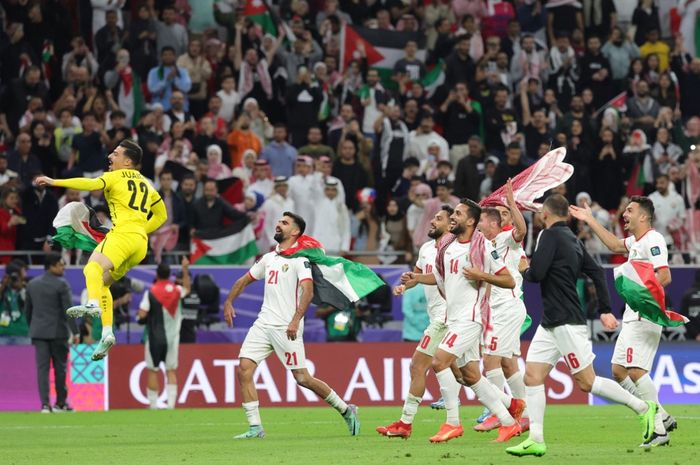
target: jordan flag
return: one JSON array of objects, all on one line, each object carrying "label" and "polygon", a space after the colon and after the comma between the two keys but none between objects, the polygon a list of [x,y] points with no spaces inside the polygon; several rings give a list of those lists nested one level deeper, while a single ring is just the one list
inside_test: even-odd
[{"label": "jordan flag", "polygon": [[263,0],[248,0],[245,5],[244,14],[247,18],[259,25],[264,33],[269,33],[277,37],[277,28],[265,1]]},{"label": "jordan flag", "polygon": [[423,34],[416,32],[391,31],[372,29],[344,24],[341,30],[341,71],[344,71],[351,61],[361,59],[360,49],[363,45],[369,67],[388,72],[392,71],[396,62],[405,56],[404,49],[407,41],[412,40],[418,43],[418,50],[417,57],[424,62],[426,58],[426,40]]}]

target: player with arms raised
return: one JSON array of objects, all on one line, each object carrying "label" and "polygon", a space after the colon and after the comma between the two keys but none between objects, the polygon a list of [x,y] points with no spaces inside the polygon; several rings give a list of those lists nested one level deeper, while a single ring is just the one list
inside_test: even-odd
[{"label": "player with arms raised", "polygon": [[[514,197],[510,178],[507,183],[506,192],[508,207],[486,207],[482,211],[479,229],[492,244],[515,280],[515,287],[511,289],[493,286],[490,295],[491,318],[490,325],[484,332],[484,345],[482,351],[485,375],[499,390],[503,390],[507,381],[514,398],[525,400],[525,386],[518,365],[518,358],[520,354],[520,332],[527,313],[523,300],[521,267],[526,268],[526,257],[522,245],[527,229],[524,217],[517,207]],[[473,428],[477,431],[490,431],[500,426],[498,419],[495,415],[491,415]],[[521,429],[527,431],[529,421],[525,418],[521,418]]]},{"label": "player with arms raised", "polygon": [[[669,444],[669,438],[667,433],[676,428],[676,421],[658,402],[658,394],[655,384],[649,375],[662,333],[662,326],[642,318],[627,304],[623,316],[623,324],[615,346],[612,362],[613,377],[626,389],[643,400],[653,401],[659,405],[653,437],[644,443],[642,447],[654,447]],[[596,221],[589,206],[582,208],[571,206],[570,211],[575,218],[585,222],[613,253],[628,254],[628,261],[644,261],[652,264],[659,283],[665,287],[671,282],[667,248],[664,236],[652,228],[654,217],[654,205],[648,197],[632,196],[623,214],[624,228],[631,234],[626,239],[619,239]]]},{"label": "player with arms raised", "polygon": [[[426,375],[431,366],[433,356],[440,342],[448,331],[445,323],[446,305],[445,300],[440,294],[436,286],[423,286],[428,304],[429,325],[426,329],[422,338],[413,355],[410,368],[411,382],[404,404],[402,415],[400,420],[389,425],[376,428],[377,432],[388,437],[396,437],[409,438],[412,432],[412,423],[425,391]],[[414,269],[414,273],[432,273],[440,240],[449,228],[449,219],[454,210],[449,205],[444,205],[431,221],[428,236],[432,239],[422,245],[419,251],[419,256]],[[409,285],[398,285],[394,290],[395,295],[402,295],[406,289],[415,286],[415,281]]]},{"label": "player with arms raised", "polygon": [[164,223],[167,218],[167,211],[160,196],[150,183],[138,170],[141,163],[143,152],[139,145],[130,140],[123,140],[108,157],[111,170],[96,178],[53,179],[45,176],[36,178],[37,185],[62,187],[86,191],[103,190],[106,202],[110,211],[113,227],[101,242],[96,247],[84,268],[84,273],[88,297],[88,303],[69,308],[66,314],[75,318],[84,316],[101,317],[103,327],[102,338],[97,348],[92,355],[92,360],[99,360],[105,357],[108,351],[115,343],[112,327],[113,321],[113,303],[109,287],[145,258],[148,247],[148,234],[154,231]]},{"label": "player with arms raised", "polygon": [[288,258],[280,253],[294,246],[306,227],[304,219],[292,212],[285,212],[277,224],[274,238],[278,243],[275,250],[266,254],[243,276],[235,282],[224,303],[224,319],[231,328],[235,314],[233,302],[250,283],[264,278],[264,298],[258,318],[250,329],[242,345],[239,356],[238,379],[241,389],[242,403],[249,425],[249,431],[234,437],[238,439],[261,438],[265,435],[260,416],[258,398],[253,378],[257,366],[274,352],[285,367],[291,371],[298,385],[309,389],[322,398],[343,416],[351,435],[359,435],[360,427],[356,406],[346,404],[325,382],[312,376],[305,367],[305,350],[303,342],[303,318],[313,296],[313,281],[310,261],[303,257]]}]

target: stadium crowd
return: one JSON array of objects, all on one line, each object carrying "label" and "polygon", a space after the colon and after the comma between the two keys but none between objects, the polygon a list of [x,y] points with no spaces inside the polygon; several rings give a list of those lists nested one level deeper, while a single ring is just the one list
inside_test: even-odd
[{"label": "stadium crowd", "polygon": [[[632,194],[650,194],[658,213],[654,227],[663,233],[677,263],[693,261],[700,237],[700,102],[700,65],[695,40],[700,0],[597,0],[292,0],[209,0],[205,1],[111,0],[4,0],[0,9],[0,250],[49,251],[53,216],[68,201],[84,201],[109,225],[109,212],[100,191],[83,196],[74,190],[44,190],[31,182],[37,175],[95,177],[107,168],[106,156],[123,138],[132,138],[145,149],[141,170],[160,190],[170,214],[167,222],[151,240],[151,262],[160,261],[163,251],[189,250],[191,233],[233,221],[252,222],[260,251],[270,249],[276,220],[284,210],[295,211],[307,220],[309,231],[331,251],[368,263],[411,263],[418,247],[427,239],[428,222],[443,203],[455,205],[459,197],[483,198],[555,147],[564,146],[575,175],[557,190],[575,204],[591,203],[597,219],[622,236],[621,207]],[[367,40],[347,40],[372,29],[409,38],[388,73],[373,66],[375,53],[394,56]],[[219,181],[234,177],[244,184],[240,203],[232,204],[218,197]],[[585,225],[572,222],[571,226],[593,254],[605,249]],[[528,247],[542,226],[536,215],[529,217]]]}]

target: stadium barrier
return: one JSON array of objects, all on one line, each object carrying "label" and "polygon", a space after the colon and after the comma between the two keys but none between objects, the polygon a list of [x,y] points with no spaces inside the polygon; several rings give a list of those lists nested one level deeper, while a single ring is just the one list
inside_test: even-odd
[{"label": "stadium barrier", "polygon": [[[324,344],[307,344],[307,369],[329,383],[345,400],[362,406],[375,405],[401,405],[410,381],[409,366],[415,343],[328,343]],[[69,400],[76,410],[96,410],[136,408],[146,408],[146,373],[143,345],[119,345],[113,348],[107,360],[92,362],[89,358],[94,346],[79,345],[71,348],[68,381]],[[194,344],[181,346],[178,371],[178,408],[223,408],[240,407],[241,400],[236,377],[240,344]],[[665,404],[700,404],[700,365],[695,344],[662,343],[651,375],[660,391],[660,401]],[[0,411],[36,411],[39,407],[33,347],[29,346],[0,347],[0,371],[3,375],[0,385]],[[258,368],[254,378],[262,406],[324,406],[324,402],[309,391],[298,387],[291,375],[273,355]],[[546,386],[548,402],[571,404],[601,403],[578,390],[562,358],[552,372]],[[594,344],[596,372],[604,376],[610,376],[611,344]],[[429,374],[424,404],[439,397],[439,389],[434,375]],[[464,405],[476,405],[473,392],[465,387],[460,397]],[[159,402],[164,406],[166,393],[162,391]],[[529,342],[523,342],[522,349],[525,357]]]}]

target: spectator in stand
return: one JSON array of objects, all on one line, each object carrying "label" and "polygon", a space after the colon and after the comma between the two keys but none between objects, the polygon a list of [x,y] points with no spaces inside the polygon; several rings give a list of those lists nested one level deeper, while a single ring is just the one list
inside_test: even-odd
[{"label": "spectator in stand", "polygon": [[611,97],[610,91],[611,73],[610,63],[601,51],[601,41],[599,37],[595,36],[590,36],[587,41],[587,49],[584,55],[579,61],[579,71],[580,75],[579,84],[582,88],[589,88],[593,92],[594,98],[594,106],[597,108],[605,104]]},{"label": "spectator in stand", "polygon": [[0,188],[7,187],[16,186],[18,183],[18,173],[8,168],[8,162],[7,153],[3,151],[0,151]]},{"label": "spectator in stand", "polygon": [[351,212],[356,212],[359,205],[356,193],[370,184],[368,183],[369,176],[368,172],[357,159],[357,148],[355,143],[351,139],[346,139],[340,142],[339,156],[333,164],[332,175],[340,180],[346,192],[345,201],[348,208]]},{"label": "spectator in stand", "polygon": [[453,90],[450,91],[447,98],[439,108],[442,118],[445,139],[451,148],[450,151],[450,160],[454,165],[469,152],[469,139],[472,135],[481,133],[482,120],[482,109],[480,103],[470,98],[469,89],[466,83],[460,82],[455,85]]},{"label": "spectator in stand", "polygon": [[245,214],[235,209],[228,203],[219,197],[217,184],[215,180],[206,180],[204,184],[202,197],[194,201],[193,208],[193,214],[192,228],[190,232],[192,237],[199,230],[209,230],[221,228],[224,224],[224,218],[228,219],[233,222],[244,221],[248,221]]},{"label": "spectator in stand", "polygon": [[[241,16],[235,25],[236,35],[235,42],[234,69],[239,72],[238,85],[238,92],[240,97],[244,102],[249,98],[253,98],[261,105],[263,110],[268,110],[273,98],[272,80],[268,68],[268,62],[266,58],[260,58],[256,49],[251,47],[246,49],[244,55],[242,51],[242,44],[243,40],[241,34],[244,25]],[[291,75],[288,79],[294,79]]]},{"label": "spectator in stand", "polygon": [[9,169],[17,174],[19,180],[25,187],[30,185],[32,173],[41,172],[41,163],[38,157],[33,153],[32,140],[30,134],[22,133],[17,136],[15,149],[8,154],[7,160]]},{"label": "spectator in stand", "polygon": [[[416,130],[409,132],[408,143],[408,156],[417,158],[423,167],[421,172],[425,172],[425,164],[429,161],[436,162],[440,160],[447,160],[449,157],[449,149],[447,141],[434,130],[434,122],[432,114],[425,114],[421,117],[419,126]],[[438,144],[439,150],[439,158],[431,161],[428,152],[428,146],[434,143]]]},{"label": "spectator in stand", "polygon": [[403,251],[405,256],[399,256],[394,259],[393,264],[410,263],[413,255],[413,241],[408,231],[406,219],[406,214],[402,212],[397,201],[393,199],[387,203],[387,212],[384,218],[383,225],[383,231],[388,237],[388,246],[395,251]]},{"label": "spectator in stand", "polygon": [[212,144],[206,149],[208,167],[207,174],[207,178],[216,180],[220,179],[231,178],[231,168],[225,165],[221,160],[222,153],[221,148],[217,145]]},{"label": "spectator in stand", "polygon": [[[700,58],[689,56],[681,41],[677,39],[671,59],[671,68],[675,74],[678,80],[680,92],[680,109],[682,114],[687,118],[695,116],[700,116]],[[684,61],[688,59],[689,63],[686,67]]]},{"label": "spectator in stand", "polygon": [[[331,146],[323,144],[323,135],[319,126],[309,126],[306,137],[307,145],[300,146],[298,150],[299,154],[307,155],[317,159],[321,156],[327,156],[331,158],[335,158],[335,154],[334,150]],[[296,147],[299,144],[295,144]]]},{"label": "spectator in stand", "polygon": [[4,132],[6,137],[10,139],[19,129],[18,123],[27,106],[27,102],[33,97],[38,97],[48,103],[48,90],[41,78],[41,71],[39,67],[35,66],[28,66],[25,71],[22,78],[15,79],[7,83],[4,91],[0,100],[0,132]]},{"label": "spectator in stand", "polygon": [[413,40],[408,40],[404,47],[404,57],[398,60],[395,64],[393,70],[394,75],[393,79],[400,85],[404,85],[409,81],[419,81],[426,75],[426,68],[424,63],[416,56],[418,49],[418,44]]},{"label": "spectator in stand", "polygon": [[552,133],[549,128],[546,112],[544,108],[535,108],[534,112],[531,112],[530,104],[526,89],[526,82],[522,80],[520,88],[520,100],[522,111],[522,126],[525,137],[526,157],[533,158],[538,158],[536,155],[541,144],[550,144],[552,140]]},{"label": "spectator in stand", "polygon": [[301,68],[298,73],[298,77],[297,82],[288,89],[286,97],[286,107],[292,144],[297,147],[300,147],[311,141],[308,138],[308,133],[310,133],[312,128],[317,126],[319,120],[318,116],[323,97],[321,88],[317,86],[312,86],[311,75],[306,68]]},{"label": "spectator in stand", "polygon": [[7,345],[26,345],[31,343],[29,336],[29,328],[25,314],[24,303],[26,290],[25,289],[26,282],[24,274],[15,260],[8,263],[4,270],[4,274],[0,283],[0,346]]},{"label": "spectator in stand", "polygon": [[578,69],[576,55],[570,43],[569,35],[564,32],[559,32],[556,38],[555,46],[550,49],[549,62],[549,79],[548,86],[554,90],[560,103],[560,107],[564,109],[568,108],[568,101],[576,92],[576,86],[578,78]]},{"label": "spectator in stand", "polygon": [[[53,193],[42,186],[38,186],[34,183],[34,179],[43,173],[37,172],[32,175],[32,182],[26,186],[21,198],[21,202],[23,209],[25,219],[25,223],[21,224],[18,230],[18,250],[42,251],[47,253],[51,250],[50,239],[55,233],[52,223],[58,211],[58,203],[56,198]],[[39,259],[38,264],[42,263]]]},{"label": "spectator in stand", "polygon": [[234,120],[235,109],[241,102],[240,96],[236,90],[236,84],[233,76],[226,76],[222,79],[221,88],[216,94],[221,100],[221,106],[218,115],[225,120],[228,125]]},{"label": "spectator in stand", "polygon": [[179,184],[179,195],[181,200],[184,218],[179,231],[178,242],[177,249],[181,250],[190,251],[190,231],[194,221],[195,211],[194,206],[196,199],[195,194],[197,187],[197,181],[194,175],[188,173],[184,175]]},{"label": "spectator in stand", "polygon": [[623,177],[622,173],[621,154],[621,148],[617,142],[614,133],[610,128],[605,128],[601,130],[597,153],[591,164],[592,173],[595,173],[595,182],[593,182],[593,198],[606,210],[615,210],[619,204],[623,191],[620,181]]},{"label": "spectator in stand", "polygon": [[157,47],[157,33],[156,24],[151,17],[151,11],[146,4],[142,4],[138,9],[137,16],[132,18],[129,30],[129,50],[131,54],[134,71],[142,81],[146,81],[148,72],[151,68],[157,65],[157,58],[159,51]]},{"label": "spectator in stand", "polygon": [[362,254],[355,257],[355,261],[369,265],[376,265],[380,263],[377,254],[379,248],[380,220],[375,210],[374,199],[370,198],[365,198],[360,201],[358,210],[351,219],[352,223],[352,236],[354,240],[353,250]]},{"label": "spectator in stand", "polygon": [[664,237],[669,247],[681,248],[680,231],[686,216],[686,211],[683,197],[675,191],[675,187],[670,186],[669,176],[661,174],[656,179],[656,190],[649,195],[649,199],[654,203],[654,219],[653,223],[654,229],[661,233]]},{"label": "spectator in stand", "polygon": [[687,290],[686,290],[682,298],[680,312],[690,320],[685,326],[687,340],[700,342],[700,270],[696,270],[693,285]]},{"label": "spectator in stand", "polygon": [[634,33],[634,41],[640,47],[648,36],[648,34],[651,30],[656,30],[657,32],[661,30],[659,12],[654,0],[640,0],[637,7],[634,11],[632,19],[632,30]]},{"label": "spectator in stand", "polygon": [[273,192],[274,185],[273,178],[269,163],[267,160],[259,159],[254,162],[253,175],[250,183],[249,190],[258,193],[262,195],[264,199],[268,198]]},{"label": "spectator in stand", "polygon": [[389,100],[389,96],[383,87],[380,82],[378,71],[374,69],[367,70],[366,85],[362,86],[358,94],[362,107],[364,108],[363,113],[362,130],[365,136],[369,138],[376,144],[378,138],[376,131],[375,122],[385,113],[385,107]]},{"label": "spectator in stand", "polygon": [[155,11],[151,10],[151,18],[155,18],[156,30],[157,49],[162,55],[163,48],[170,48],[176,57],[186,53],[188,45],[188,34],[186,28],[176,22],[177,14],[173,5],[166,5],[162,11],[162,21],[156,20],[157,16]]},{"label": "spectator in stand", "polygon": [[199,118],[206,112],[207,82],[212,74],[212,69],[210,63],[206,60],[202,54],[202,44],[200,40],[191,40],[188,46],[187,53],[179,56],[176,63],[177,67],[187,70],[191,80],[191,87],[187,96],[191,111],[195,118]]},{"label": "spectator in stand", "polygon": [[485,116],[486,150],[498,156],[502,156],[505,152],[505,147],[513,142],[515,136],[519,131],[518,121],[517,116],[513,110],[508,107],[509,97],[509,92],[507,88],[503,87],[498,87],[494,94],[494,106],[487,111]]},{"label": "spectator in stand", "polygon": [[[407,161],[408,151],[408,130],[405,124],[400,118],[400,108],[396,106],[386,106],[386,115],[380,117],[375,123],[375,133],[380,137],[378,150],[379,156],[377,162],[378,173],[374,176],[377,182],[378,192],[377,200],[382,206],[387,197],[389,189],[395,191],[395,184],[400,181],[402,166],[402,161]],[[419,162],[413,157],[409,158],[414,161],[419,166]]]},{"label": "spectator in stand", "polygon": [[127,36],[125,31],[118,25],[119,15],[119,10],[109,10],[105,14],[106,24],[96,32],[94,40],[94,47],[99,65],[100,69],[112,68],[115,64],[117,52],[121,49],[126,40]]},{"label": "spectator in stand", "polygon": [[602,53],[610,64],[610,72],[612,81],[613,95],[615,95],[623,90],[625,86],[624,82],[628,74],[632,61],[640,56],[640,51],[636,44],[626,37],[622,30],[618,27],[614,27],[612,31],[609,39],[602,48]]},{"label": "spectator in stand", "polygon": [[155,263],[161,263],[163,251],[169,252],[175,249],[179,238],[179,231],[187,226],[187,221],[184,203],[177,193],[173,189],[173,175],[171,171],[165,170],[159,174],[159,193],[164,203],[168,215],[166,221],[155,231],[149,237],[149,243],[154,254]]},{"label": "spectator in stand", "polygon": [[[22,214],[20,201],[20,197],[18,189],[11,187],[4,187],[2,191],[0,206],[0,250],[12,251],[16,250],[18,225],[26,224],[26,219]],[[9,263],[12,257],[0,255],[0,264],[5,264]]]},{"label": "spectator in stand", "polygon": [[460,82],[471,82],[474,78],[476,66],[470,55],[470,37],[466,34],[462,34],[456,38],[454,49],[445,61],[446,68],[445,73],[446,82],[451,87]]},{"label": "spectator in stand", "polygon": [[[343,255],[350,250],[350,218],[348,210],[343,200],[339,196],[339,181],[330,179],[325,182],[323,194],[320,198],[315,197],[314,206],[314,219],[310,234],[315,238],[321,242],[330,255]],[[298,206],[297,211],[301,211]]]},{"label": "spectator in stand", "polygon": [[90,79],[94,78],[97,74],[99,69],[99,64],[90,51],[83,38],[78,36],[79,37],[74,37],[71,43],[72,50],[63,55],[61,68],[64,80],[68,80],[69,73],[76,68],[81,68],[88,72],[87,74]]},{"label": "spectator in stand", "polygon": [[662,174],[668,174],[668,170],[673,166],[677,166],[679,165],[684,154],[682,149],[671,141],[670,136],[670,132],[666,127],[662,127],[657,130],[656,137],[656,141],[652,147],[652,154],[654,158],[655,165],[655,172]]},{"label": "spectator in stand", "polygon": [[[67,281],[63,278],[65,263],[59,253],[51,253],[46,256],[44,263],[45,273],[29,282],[26,291],[25,313],[29,327],[29,335],[36,350],[37,376],[42,413],[67,412],[74,410],[67,402],[66,374],[69,349],[69,341],[76,345],[81,339],[74,319],[67,317],[65,311],[72,303],[71,289]],[[56,404],[51,408],[49,396],[49,375],[50,365],[53,365],[56,391]]]},{"label": "spectator in stand", "polygon": [[636,96],[627,99],[627,115],[637,127],[641,127],[645,130],[649,130],[653,127],[660,110],[659,104],[650,94],[649,84],[643,80],[639,80],[636,85]]},{"label": "spectator in stand", "polygon": [[257,157],[256,153],[252,150],[249,149],[244,152],[243,157],[242,165],[238,167],[231,171],[231,175],[242,180],[244,185],[244,189],[247,189],[253,177],[253,173],[256,160],[257,162]]},{"label": "spectator in stand", "polygon": [[[170,46],[166,46],[161,49],[160,58],[160,65],[151,69],[148,74],[147,86],[151,95],[152,103],[158,103],[162,105],[164,112],[170,110],[171,106],[171,98],[173,91],[178,90],[184,94],[190,92],[192,85],[191,79],[187,70],[176,65],[176,52],[174,48]],[[186,100],[183,108],[187,108]]]},{"label": "spectator in stand", "polygon": [[[411,205],[407,208],[406,219],[407,227],[409,235],[413,238],[417,229],[419,226],[422,219],[425,206],[425,202],[432,198],[432,192],[429,185],[422,183],[415,187]],[[416,247],[415,242],[414,243],[414,247]]]},{"label": "spectator in stand", "polygon": [[274,239],[277,222],[282,216],[285,211],[295,211],[295,205],[293,200],[288,196],[289,190],[288,179],[282,175],[274,178],[274,193],[265,201],[260,210],[264,215],[264,220],[263,233],[260,242],[263,246],[260,252],[266,252],[276,245],[277,241]]},{"label": "spectator in stand", "polygon": [[211,116],[204,116],[199,121],[199,132],[192,140],[192,150],[196,153],[198,157],[202,158],[206,157],[207,148],[212,145],[216,145],[225,153],[226,159],[225,161],[228,165],[228,153],[225,139],[225,133],[222,139],[216,131],[216,126]]},{"label": "spectator in stand", "polygon": [[251,122],[249,117],[246,113],[242,113],[237,120],[233,130],[228,134],[227,141],[229,152],[231,169],[241,166],[243,153],[247,150],[253,150],[259,156],[262,151],[262,142],[255,133],[251,131]]},{"label": "spectator in stand", "polygon": [[273,140],[265,146],[260,155],[260,159],[266,161],[269,165],[273,176],[281,176],[288,177],[293,174],[294,164],[297,157],[297,150],[287,142],[288,137],[287,128],[284,124],[279,123],[275,125],[273,132]]},{"label": "spectator in stand", "polygon": [[519,50],[512,56],[510,69],[514,86],[517,86],[519,81],[523,79],[536,79],[539,81],[544,78],[547,67],[547,60],[543,50],[539,50],[534,37],[530,34],[522,36],[519,42]]},{"label": "spectator in stand", "polygon": [[639,47],[641,58],[644,59],[653,54],[657,55],[659,59],[659,72],[663,73],[666,71],[669,65],[670,47],[664,42],[659,39],[659,29],[651,29],[646,35],[646,42]]},{"label": "spectator in stand", "polygon": [[519,143],[515,142],[511,142],[508,146],[506,152],[506,159],[504,163],[500,163],[496,169],[492,183],[491,190],[495,190],[504,185],[508,178],[513,178],[527,168],[522,159],[522,151]]},{"label": "spectator in stand", "polygon": [[295,204],[295,213],[298,214],[312,225],[314,224],[314,220],[316,213],[315,209],[316,195],[316,180],[313,174],[314,162],[311,156],[301,155],[296,159],[295,170],[295,174],[288,179],[289,189],[289,196]]},{"label": "spectator in stand", "polygon": [[573,120],[570,132],[567,138],[568,139],[566,160],[574,167],[574,172],[568,182],[567,190],[571,195],[575,197],[576,193],[585,192],[590,192],[592,188],[592,171],[591,169],[594,156],[592,144],[590,143],[583,130],[583,124],[578,120]]},{"label": "spectator in stand", "polygon": [[484,170],[485,154],[480,137],[475,135],[470,137],[468,147],[468,155],[462,158],[457,165],[455,172],[454,190],[455,194],[458,198],[468,198],[476,200],[480,198],[479,192],[479,188],[484,175]]},{"label": "spectator in stand", "polygon": [[438,181],[434,197],[424,202],[424,207],[422,215],[413,233],[413,244],[417,249],[428,240],[428,231],[430,228],[430,223],[434,217],[441,209],[443,205],[449,205],[454,208],[459,202],[459,197],[452,195],[453,187],[452,183],[447,180],[443,179]]}]

